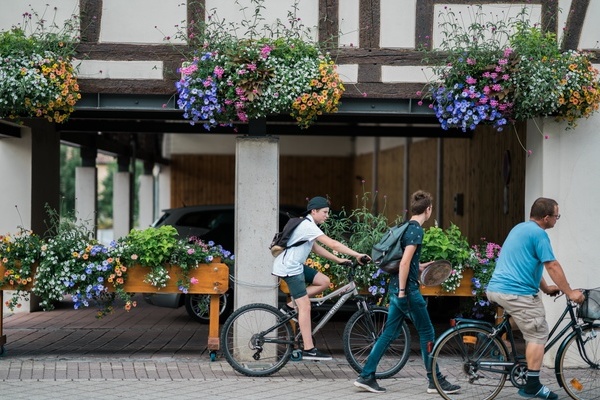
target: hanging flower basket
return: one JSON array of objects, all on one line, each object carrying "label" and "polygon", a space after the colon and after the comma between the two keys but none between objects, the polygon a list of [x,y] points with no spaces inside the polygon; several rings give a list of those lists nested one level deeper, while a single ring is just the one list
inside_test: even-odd
[{"label": "hanging flower basket", "polygon": [[76,103],[81,97],[72,58],[75,45],[75,38],[78,33],[78,18],[73,16],[65,22],[60,31],[54,22],[48,29],[44,24],[46,20],[32,21],[33,16],[41,18],[38,14],[24,13],[24,23],[13,27],[11,30],[0,32],[0,119],[8,119],[17,120],[28,117],[41,117],[51,122],[64,123],[73,111]]},{"label": "hanging flower basket", "polygon": [[600,102],[600,85],[598,81],[598,70],[592,66],[590,54],[572,50],[562,51],[556,35],[545,31],[537,24],[531,25],[529,11],[525,6],[516,17],[492,20],[478,6],[470,13],[473,23],[464,25],[461,15],[457,16],[448,6],[439,15],[442,38],[439,48],[427,52],[430,57],[425,59],[430,63],[436,76],[419,95],[428,100],[443,130],[455,128],[463,131],[474,130],[480,124],[490,125],[500,131],[509,123],[526,120],[537,117],[552,116],[559,121],[567,121],[567,129],[576,128],[578,118],[587,118],[598,110]]},{"label": "hanging flower basket", "polygon": [[[207,130],[220,125],[232,126],[235,122],[244,122],[274,114],[290,114],[301,128],[308,128],[321,114],[337,112],[341,96],[345,89],[337,71],[337,67],[330,54],[322,50],[290,11],[287,25],[280,21],[272,28],[258,27],[257,22],[262,19],[259,13],[262,1],[254,0],[257,5],[255,19],[238,24],[227,22],[218,18],[215,11],[209,15],[206,22],[193,23],[182,29],[179,38],[185,40],[193,50],[180,68],[181,78],[176,84],[178,98],[177,104],[191,124],[202,123]],[[243,38],[236,37],[236,32],[246,32]]]}]

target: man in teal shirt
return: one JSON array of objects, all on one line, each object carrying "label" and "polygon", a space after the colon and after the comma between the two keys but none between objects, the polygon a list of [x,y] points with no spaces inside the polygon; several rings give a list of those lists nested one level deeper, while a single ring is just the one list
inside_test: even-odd
[{"label": "man in teal shirt", "polygon": [[[518,391],[522,397],[549,399],[558,399],[557,395],[538,381],[544,353],[544,348],[548,339],[549,331],[542,300],[538,295],[539,290],[551,296],[557,295],[561,290],[572,301],[582,303],[584,299],[583,293],[570,287],[560,263],[556,259],[546,230],[554,227],[560,217],[558,204],[554,199],[538,198],[531,207],[530,220],[517,225],[511,230],[504,243],[493,274],[487,288],[487,296],[489,300],[498,304],[512,317],[526,340],[526,356],[528,371],[526,386]],[[542,276],[544,267],[555,284],[550,286]]]}]

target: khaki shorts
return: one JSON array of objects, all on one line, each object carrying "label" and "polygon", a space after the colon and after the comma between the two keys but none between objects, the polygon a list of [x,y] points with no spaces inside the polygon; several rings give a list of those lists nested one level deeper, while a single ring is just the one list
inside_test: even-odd
[{"label": "khaki shorts", "polygon": [[525,341],[544,345],[547,341],[549,333],[548,325],[542,300],[538,295],[520,295],[506,294],[494,292],[487,292],[487,296],[489,300],[498,304],[511,316],[522,333]]}]

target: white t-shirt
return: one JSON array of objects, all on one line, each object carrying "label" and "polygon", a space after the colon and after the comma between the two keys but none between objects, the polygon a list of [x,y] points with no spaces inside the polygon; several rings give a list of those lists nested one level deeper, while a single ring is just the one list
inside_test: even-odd
[{"label": "white t-shirt", "polygon": [[293,232],[288,243],[292,244],[298,241],[307,240],[304,244],[286,249],[280,255],[275,258],[273,265],[273,274],[281,277],[297,275],[303,273],[303,265],[308,257],[315,241],[318,237],[324,235],[322,231],[314,222],[310,216],[307,216],[305,221],[301,222]]}]

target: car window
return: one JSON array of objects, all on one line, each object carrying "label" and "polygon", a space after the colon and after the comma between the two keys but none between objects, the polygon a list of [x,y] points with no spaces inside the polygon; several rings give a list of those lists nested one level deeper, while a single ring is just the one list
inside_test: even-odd
[{"label": "car window", "polygon": [[223,212],[219,210],[206,210],[205,211],[191,212],[183,215],[176,223],[177,226],[188,227],[201,228],[209,230],[213,228],[214,223]]},{"label": "car window", "polygon": [[168,218],[170,214],[166,212],[158,218],[152,225],[152,227],[158,227]]}]

